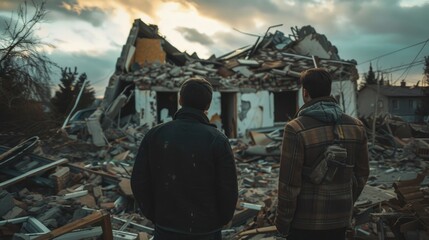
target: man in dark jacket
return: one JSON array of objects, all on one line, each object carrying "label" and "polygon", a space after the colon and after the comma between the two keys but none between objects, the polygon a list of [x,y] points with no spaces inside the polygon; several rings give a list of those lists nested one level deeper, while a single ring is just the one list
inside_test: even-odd
[{"label": "man in dark jacket", "polygon": [[173,121],[158,125],[150,130],[143,139],[136,158],[131,178],[131,187],[136,200],[144,216],[151,220],[155,225],[154,240],[173,239],[221,239],[221,228],[231,220],[235,209],[238,195],[235,162],[229,142],[226,136],[217,129],[215,125],[210,124],[205,112],[210,106],[212,98],[212,85],[204,79],[194,79],[184,81],[181,87],[179,99],[182,108],[176,112]]},{"label": "man in dark jacket", "polygon": [[[283,139],[279,179],[277,216],[275,222],[278,230],[281,234],[286,235],[288,240],[298,239],[302,240],[309,239],[326,239],[333,240],[340,239],[344,240],[346,228],[350,225],[354,203],[363,189],[369,174],[367,139],[365,128],[360,121],[344,113],[334,98],[330,97],[332,80],[330,74],[325,69],[315,68],[303,72],[300,79],[302,84],[304,104],[299,110],[296,118],[286,124]],[[328,146],[332,146],[334,143],[339,144],[346,153],[340,165],[329,165],[328,173],[334,173],[329,180],[325,177],[322,182],[315,183],[310,176],[313,170],[322,157]]]}]

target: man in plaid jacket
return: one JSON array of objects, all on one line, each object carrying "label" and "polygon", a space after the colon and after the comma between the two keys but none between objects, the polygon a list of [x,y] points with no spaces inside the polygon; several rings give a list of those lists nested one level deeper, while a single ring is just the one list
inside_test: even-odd
[{"label": "man in plaid jacket", "polygon": [[[326,239],[333,240],[340,239],[344,240],[346,228],[350,226],[354,202],[361,193],[369,175],[367,140],[365,128],[359,120],[349,116],[344,113],[334,98],[330,96],[331,90],[332,78],[326,70],[319,68],[303,71],[300,78],[302,85],[302,89],[304,104],[299,110],[295,119],[286,124],[283,139],[278,190],[278,203],[277,214],[275,223],[280,234],[287,236],[287,240],[294,239]],[[343,167],[338,167],[332,180],[314,184],[305,173],[305,169],[314,167],[328,146],[332,145],[335,141],[347,150],[347,156]]]}]

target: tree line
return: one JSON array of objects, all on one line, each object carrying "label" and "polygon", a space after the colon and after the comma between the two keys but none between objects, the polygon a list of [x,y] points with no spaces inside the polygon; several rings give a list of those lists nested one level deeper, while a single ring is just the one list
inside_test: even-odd
[{"label": "tree line", "polygon": [[[62,67],[50,60],[44,49],[56,47],[39,38],[35,33],[38,26],[46,16],[47,12],[44,1],[40,3],[33,1],[30,7],[26,1],[19,5],[15,16],[11,16],[0,25],[2,32],[0,36],[0,134],[0,145],[32,135],[40,135],[46,133],[48,129],[59,127],[70,112],[85,81],[89,81],[85,72],[79,74],[76,68]],[[95,91],[88,82],[84,87],[83,93],[76,110],[89,106],[95,101]],[[58,88],[52,98],[51,93],[53,84],[51,77],[55,71],[60,71],[61,75]],[[35,11],[28,11],[31,6]]]}]

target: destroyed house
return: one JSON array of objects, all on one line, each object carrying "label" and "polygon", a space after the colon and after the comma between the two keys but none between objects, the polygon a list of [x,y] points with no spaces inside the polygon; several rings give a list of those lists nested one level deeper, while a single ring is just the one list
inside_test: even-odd
[{"label": "destroyed house", "polygon": [[116,65],[116,71],[110,80],[105,95],[105,106],[118,104],[122,107],[121,116],[137,113],[136,117],[140,126],[145,125],[151,127],[170,120],[179,107],[178,96],[180,86],[188,77],[202,77],[211,82],[214,88],[213,100],[208,115],[210,121],[224,131],[227,136],[233,138],[245,136],[247,130],[252,128],[271,127],[278,123],[286,122],[293,117],[302,104],[299,77],[301,71],[317,66],[325,68],[333,75],[332,94],[339,102],[346,113],[356,117],[356,95],[358,74],[355,61],[345,61],[340,59],[336,47],[331,44],[324,35],[319,34],[310,26],[299,28],[292,28],[292,34],[288,36],[278,30],[273,33],[268,31],[255,42],[218,57],[213,56],[208,59],[200,59],[196,53],[191,55],[179,51],[160,35],[156,26],[146,24],[137,18],[132,26],[129,36]]}]

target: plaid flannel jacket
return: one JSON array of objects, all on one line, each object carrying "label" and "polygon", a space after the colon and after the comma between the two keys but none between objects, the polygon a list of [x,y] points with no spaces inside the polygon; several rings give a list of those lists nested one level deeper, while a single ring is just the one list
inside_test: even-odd
[{"label": "plaid flannel jacket", "polygon": [[[340,228],[349,226],[351,220],[353,205],[366,183],[369,173],[367,139],[365,128],[359,120],[340,113],[339,122],[336,126],[341,142],[348,152],[348,163],[354,165],[354,168],[342,168],[338,170],[333,182],[316,185],[311,183],[302,173],[303,166],[313,166],[316,160],[323,150],[334,141],[333,125],[319,120],[303,114],[286,124],[283,139],[278,191],[278,204],[276,222],[277,229],[281,233],[287,235],[291,226],[298,229],[321,230]],[[300,111],[319,102],[323,105],[323,101],[331,102],[336,100],[329,99],[318,99],[303,106]],[[324,110],[317,114],[325,114]]]}]

